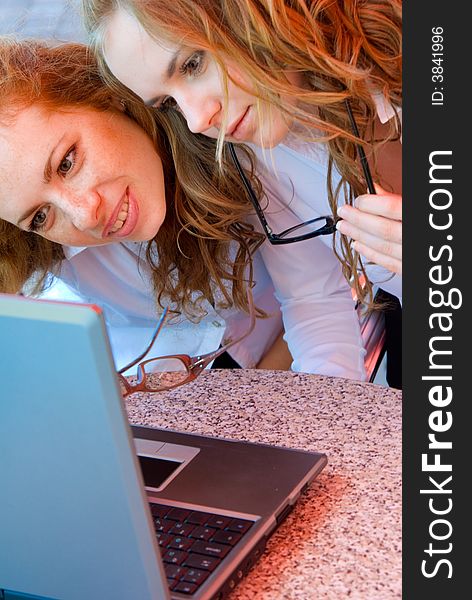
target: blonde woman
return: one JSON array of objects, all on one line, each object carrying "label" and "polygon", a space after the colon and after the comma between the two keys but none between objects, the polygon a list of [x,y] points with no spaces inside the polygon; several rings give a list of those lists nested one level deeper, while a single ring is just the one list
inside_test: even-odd
[{"label": "blonde woman", "polygon": [[[318,239],[306,241],[319,265],[316,275],[307,281],[304,270],[295,261],[289,278],[293,296],[269,276],[258,253],[253,253],[263,238],[245,221],[250,205],[247,193],[226,151],[222,153],[223,170],[214,163],[215,143],[207,137],[190,135],[180,113],[153,114],[125,88],[110,91],[101,81],[96,64],[84,46],[73,44],[51,47],[39,42],[0,41],[0,292],[38,291],[53,272],[87,300],[103,305],[109,327],[116,332],[116,348],[125,349],[117,363],[123,364],[143,350],[161,307],[169,305],[175,316],[160,335],[153,354],[186,353],[196,355],[214,350],[229,337],[233,338],[247,327],[247,285],[255,279],[255,304],[266,313],[273,313],[277,305],[273,296],[274,287],[281,303],[294,369],[360,379],[364,378],[363,357],[359,328],[350,295],[336,259]],[[282,326],[278,318],[258,320],[254,334],[232,349],[232,356],[242,367],[260,365],[278,338]],[[259,191],[258,181],[247,172],[254,188]]]},{"label": "blonde woman", "polygon": [[[369,279],[400,295],[400,278],[390,273],[401,273],[401,42],[401,2],[397,0],[257,0],[233,0],[209,2],[202,0],[83,0],[85,22],[109,83],[114,84],[110,73],[138,94],[147,104],[161,110],[178,110],[184,116],[191,131],[219,139],[220,152],[224,141],[250,143],[259,158],[257,169],[269,201],[264,210],[272,231],[331,213],[343,217],[337,228],[355,241],[352,247],[347,237],[337,247],[346,274],[361,298],[370,295]],[[387,272],[368,266],[366,286],[358,275],[369,260],[387,268]],[[300,260],[305,260],[303,244],[299,244]],[[267,243],[262,252],[270,253]],[[360,162],[362,151],[367,159]]]}]

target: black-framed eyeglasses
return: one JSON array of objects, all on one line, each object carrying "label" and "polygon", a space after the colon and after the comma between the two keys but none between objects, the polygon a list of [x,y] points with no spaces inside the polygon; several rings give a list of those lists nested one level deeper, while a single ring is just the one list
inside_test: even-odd
[{"label": "black-framed eyeglasses", "polygon": [[[333,216],[325,216],[316,218],[303,222],[285,230],[280,233],[274,233],[268,223],[254,191],[239,161],[233,143],[228,143],[229,152],[256,212],[257,216],[270,243],[275,245],[292,243],[334,233],[336,229],[336,222]],[[367,159],[363,148],[361,144],[356,144],[362,167],[369,193],[374,194],[376,193]],[[349,102],[346,98],[345,102],[346,108],[354,135],[358,138],[360,137],[357,125]]]},{"label": "black-framed eyeglasses", "polygon": [[[168,308],[164,310],[148,345],[141,355],[125,366],[117,371],[121,390],[124,397],[136,391],[149,392],[156,392],[169,390],[193,381],[210,363],[234,345],[241,341],[252,332],[255,326],[256,318],[253,297],[249,288],[247,294],[250,322],[247,332],[235,339],[230,340],[215,351],[193,357],[186,354],[180,354],[161,356],[142,361],[149,352],[164,324],[168,313]],[[137,367],[136,381],[130,381],[124,377],[123,373],[135,366]]]},{"label": "black-framed eyeglasses", "polygon": [[322,235],[327,235],[335,232],[335,219],[331,216],[325,216],[312,219],[298,224],[279,233],[274,233],[268,223],[254,191],[245,173],[240,164],[233,144],[229,141],[228,145],[230,154],[256,212],[256,214],[270,243],[275,245],[292,243],[309,239]]}]

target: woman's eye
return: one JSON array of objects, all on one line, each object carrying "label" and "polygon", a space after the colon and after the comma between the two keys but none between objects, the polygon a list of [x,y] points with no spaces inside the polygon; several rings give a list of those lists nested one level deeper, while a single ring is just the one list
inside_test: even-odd
[{"label": "woman's eye", "polygon": [[58,169],[58,173],[62,175],[66,175],[73,168],[75,159],[75,146],[68,151],[68,152],[63,158],[60,163]]},{"label": "woman's eye", "polygon": [[183,64],[180,69],[181,73],[184,74],[194,76],[198,75],[201,71],[203,67],[204,61],[204,51],[197,51],[192,54]]},{"label": "woman's eye", "polygon": [[[204,58],[205,51],[201,50],[193,53],[184,62],[179,68],[179,74],[190,77],[196,77],[202,72],[205,63]],[[180,110],[178,104],[173,97],[167,96],[161,101],[152,107],[159,110],[174,109]]]},{"label": "woman's eye", "polygon": [[28,226],[28,230],[33,232],[37,232],[42,230],[45,226],[47,219],[49,208],[42,208],[36,212]]}]

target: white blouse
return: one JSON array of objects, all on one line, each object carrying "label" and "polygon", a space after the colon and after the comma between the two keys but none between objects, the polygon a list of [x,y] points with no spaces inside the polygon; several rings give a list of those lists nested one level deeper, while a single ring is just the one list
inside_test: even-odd
[{"label": "white blouse", "polygon": [[[149,267],[145,261],[145,244],[126,242],[120,244],[83,248],[64,247],[66,258],[61,265],[60,280],[82,301],[99,305],[103,310],[116,366],[120,367],[130,362],[144,350],[151,336],[161,310],[156,306]],[[215,350],[228,338],[244,333],[249,323],[247,315],[235,309],[217,310],[207,302],[203,302],[202,307],[206,314],[197,323],[182,315],[169,320],[161,331],[148,357],[172,354],[187,354],[194,356]],[[254,291],[255,303],[271,315],[269,319],[258,319],[255,330],[241,343],[231,348],[231,355],[242,366],[250,368],[255,366],[280,333],[282,326],[279,304],[274,297],[273,287],[260,257],[255,256],[254,269],[258,283]]]},{"label": "white blouse", "polygon": [[[275,249],[266,242],[254,258],[254,273],[256,284],[254,291],[255,304],[274,316],[268,319],[258,319],[256,327],[252,334],[229,351],[232,356],[242,367],[254,367],[279,334],[282,327],[279,301],[282,305],[287,340],[294,359],[293,369],[297,370],[363,380],[365,376],[363,361],[364,355],[357,318],[348,287],[341,274],[340,266],[331,250],[318,240],[310,240],[302,243],[311,256],[309,263],[299,259],[300,243]],[[99,304],[104,311],[116,364],[121,367],[138,355],[147,344],[157,319],[153,293],[148,266],[140,256],[141,244],[123,243],[89,248],[65,248],[67,259],[63,261],[60,279],[85,301]],[[196,323],[182,316],[166,325],[159,335],[149,357],[177,353],[196,355],[212,351],[227,339],[243,333],[248,325],[248,316],[236,310],[216,310],[205,302],[206,317]],[[278,268],[270,258],[271,271],[270,278],[262,258],[275,254]]]}]

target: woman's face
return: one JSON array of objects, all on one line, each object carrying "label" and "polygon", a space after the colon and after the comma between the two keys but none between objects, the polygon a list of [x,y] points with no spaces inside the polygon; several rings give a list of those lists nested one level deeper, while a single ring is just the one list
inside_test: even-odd
[{"label": "woman's face", "polygon": [[36,104],[18,112],[8,124],[0,124],[0,217],[24,230],[34,231],[45,238],[65,245],[78,246],[95,246],[124,241],[144,241],[153,238],[164,220],[166,209],[162,163],[151,140],[135,122],[117,110],[105,112],[83,108],[68,108],[54,113]]},{"label": "woman's face", "polygon": [[[109,18],[104,39],[104,56],[108,66],[117,79],[131,89],[149,105],[154,107],[175,106],[184,114],[190,131],[216,138],[223,124],[224,88],[219,66],[208,53],[194,48],[156,41],[142,27],[136,19],[120,8]],[[225,138],[231,141],[252,143],[267,148],[274,147],[284,139],[288,132],[290,124],[279,109],[261,102],[262,115],[258,114],[256,97],[228,79],[228,100]],[[247,89],[251,87],[237,67],[237,63],[227,60],[225,64],[229,77]],[[292,83],[299,83],[298,76],[287,74]]]}]

